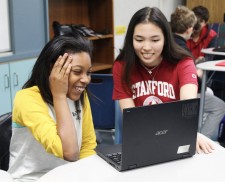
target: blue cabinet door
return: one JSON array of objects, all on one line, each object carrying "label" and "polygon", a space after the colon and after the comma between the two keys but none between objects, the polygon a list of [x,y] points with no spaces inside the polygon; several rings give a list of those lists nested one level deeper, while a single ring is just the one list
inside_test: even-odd
[{"label": "blue cabinet door", "polygon": [[9,65],[8,63],[4,63],[0,64],[0,115],[4,114],[8,112],[11,112],[11,97],[10,82]]},{"label": "blue cabinet door", "polygon": [[17,91],[21,89],[24,84],[28,79],[32,70],[34,64],[36,60],[36,58],[32,58],[32,59],[23,60],[21,61],[11,62],[10,65],[10,70],[11,86],[11,90],[12,106],[13,104],[14,97]]}]

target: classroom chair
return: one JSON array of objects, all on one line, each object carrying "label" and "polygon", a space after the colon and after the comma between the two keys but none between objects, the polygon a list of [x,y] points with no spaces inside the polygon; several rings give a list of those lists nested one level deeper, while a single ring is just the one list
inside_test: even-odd
[{"label": "classroom chair", "polygon": [[115,102],[112,98],[113,86],[113,81],[112,74],[92,74],[90,83],[88,86],[89,97],[92,113],[94,126],[96,133],[97,139],[97,143],[101,143],[102,141],[101,132],[108,132],[112,134],[112,137],[114,137],[115,131]]},{"label": "classroom chair", "polygon": [[5,114],[4,114],[0,116],[0,150],[0,169],[7,171],[8,170],[9,162],[9,148],[12,132],[12,125],[11,127],[12,121],[12,113],[10,112]]}]

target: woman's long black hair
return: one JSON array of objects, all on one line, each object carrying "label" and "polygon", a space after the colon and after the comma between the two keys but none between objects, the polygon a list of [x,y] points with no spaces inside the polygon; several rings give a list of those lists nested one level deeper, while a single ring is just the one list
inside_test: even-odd
[{"label": "woman's long black hair", "polygon": [[139,59],[136,54],[134,49],[133,42],[133,38],[134,30],[137,25],[141,23],[146,23],[150,22],[154,24],[159,27],[162,31],[164,36],[164,40],[165,40],[163,49],[162,54],[163,59],[174,64],[178,63],[178,62],[186,57],[192,57],[190,53],[183,49],[175,43],[171,29],[170,25],[163,13],[157,8],[155,7],[151,8],[149,7],[145,7],[136,12],[131,19],[129,24],[128,26],[127,33],[125,37],[125,40],[124,45],[120,53],[116,59],[116,61],[123,61],[126,63],[125,66],[123,73],[122,78],[121,78],[124,83],[129,86],[130,84],[130,77],[132,69],[134,68],[136,64],[139,64]]},{"label": "woman's long black hair", "polygon": [[[53,105],[53,97],[50,88],[49,77],[53,66],[56,61],[60,55],[62,55],[65,53],[76,53],[85,52],[89,54],[91,57],[92,51],[92,45],[90,41],[84,37],[77,33],[77,34],[62,36],[57,36],[47,43],[41,52],[32,70],[31,75],[27,82],[24,84],[23,89],[28,88],[33,86],[37,86],[39,89],[42,97],[45,102],[49,104]],[[81,96],[81,103],[83,103],[83,93]],[[75,103],[77,106],[76,102]]]}]

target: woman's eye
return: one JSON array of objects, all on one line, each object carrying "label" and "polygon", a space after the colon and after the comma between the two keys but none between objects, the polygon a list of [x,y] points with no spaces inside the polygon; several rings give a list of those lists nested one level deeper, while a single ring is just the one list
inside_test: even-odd
[{"label": "woman's eye", "polygon": [[153,42],[158,42],[160,40],[158,39],[154,39]]},{"label": "woman's eye", "polygon": [[141,39],[135,39],[135,41],[140,42],[144,40]]},{"label": "woman's eye", "polygon": [[73,73],[77,75],[81,74],[83,72],[80,70],[73,70]]}]

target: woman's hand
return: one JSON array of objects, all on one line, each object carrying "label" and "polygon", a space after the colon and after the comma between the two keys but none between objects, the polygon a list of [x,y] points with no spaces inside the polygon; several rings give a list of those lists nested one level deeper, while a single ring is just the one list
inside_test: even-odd
[{"label": "woman's hand", "polygon": [[71,65],[72,57],[66,53],[62,56],[59,56],[53,67],[49,78],[50,82],[50,87],[53,97],[66,97],[68,90],[68,80],[71,69]]},{"label": "woman's hand", "polygon": [[69,76],[71,69],[71,65],[72,57],[66,53],[62,56],[59,56],[53,67],[49,78],[50,82],[50,86],[51,92],[53,96],[53,103],[56,115],[57,132],[60,138],[62,143],[63,155],[64,159],[70,161],[74,161],[78,160],[79,156],[79,148],[77,138],[76,130],[74,124],[69,107],[67,100],[68,84]]},{"label": "woman's hand", "polygon": [[202,78],[203,74],[203,71],[201,69],[197,69],[197,74],[199,78]]},{"label": "woman's hand", "polygon": [[197,137],[196,148],[197,153],[202,153],[202,152],[206,154],[211,153],[212,153],[214,149],[213,142],[213,141],[208,138],[200,133],[197,133]]},{"label": "woman's hand", "polygon": [[195,60],[195,64],[199,64],[200,63],[205,62],[205,57],[204,56],[200,56],[196,59]]}]

